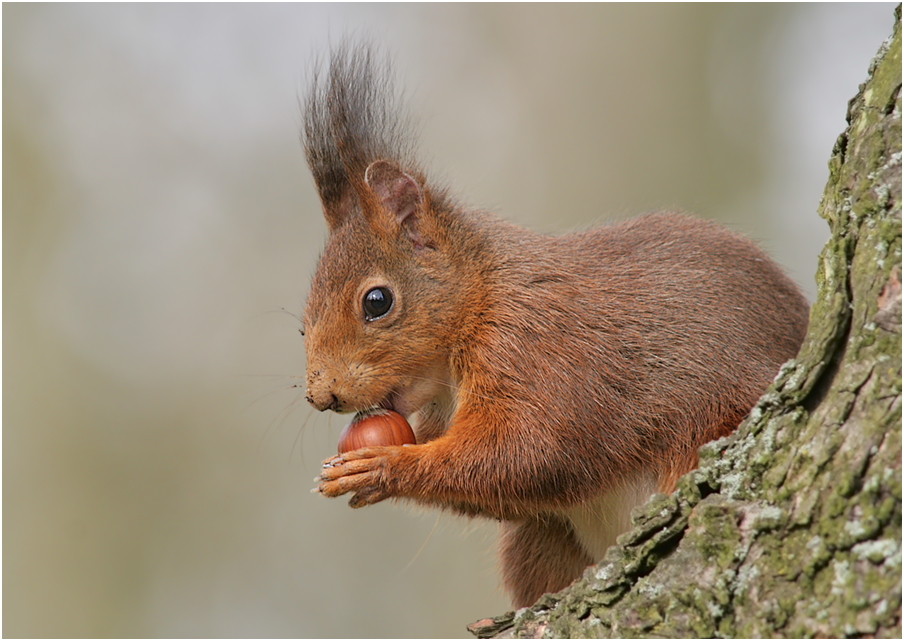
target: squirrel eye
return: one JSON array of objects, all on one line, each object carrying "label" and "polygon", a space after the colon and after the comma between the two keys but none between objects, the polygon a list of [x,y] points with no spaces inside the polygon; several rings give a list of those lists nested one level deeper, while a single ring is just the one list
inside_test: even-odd
[{"label": "squirrel eye", "polygon": [[387,314],[393,306],[393,296],[391,291],[385,287],[377,287],[369,290],[364,296],[363,305],[365,320],[372,321],[377,319]]}]

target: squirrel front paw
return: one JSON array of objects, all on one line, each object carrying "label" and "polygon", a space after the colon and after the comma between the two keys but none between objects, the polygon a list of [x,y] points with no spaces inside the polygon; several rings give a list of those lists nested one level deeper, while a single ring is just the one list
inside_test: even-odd
[{"label": "squirrel front paw", "polygon": [[362,507],[376,503],[392,496],[391,479],[389,472],[392,462],[398,459],[400,446],[383,446],[358,449],[327,459],[323,462],[321,474],[313,480],[319,485],[311,491],[329,497],[337,497],[350,492],[354,493],[348,504],[354,508]]}]

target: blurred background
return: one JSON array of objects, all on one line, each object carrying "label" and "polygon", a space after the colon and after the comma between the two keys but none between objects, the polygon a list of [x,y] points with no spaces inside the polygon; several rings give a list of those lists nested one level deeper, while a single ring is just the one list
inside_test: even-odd
[{"label": "blurred background", "polygon": [[423,161],[465,201],[542,231],[561,232],[660,208],[679,208],[721,221],[759,241],[813,297],[816,257],[829,232],[816,213],[834,140],[845,127],[845,110],[881,42],[891,33],[893,4],[635,5],[129,4],[69,5],[5,4],[3,16],[3,635],[7,637],[462,637],[467,623],[508,609],[496,572],[495,526],[390,503],[358,511],[309,493],[321,460],[332,454],[345,418],[314,413],[303,399],[304,352],[297,319],[326,229],[298,141],[299,99],[314,60],[347,33],[368,36],[394,55],[399,83],[420,126]]}]

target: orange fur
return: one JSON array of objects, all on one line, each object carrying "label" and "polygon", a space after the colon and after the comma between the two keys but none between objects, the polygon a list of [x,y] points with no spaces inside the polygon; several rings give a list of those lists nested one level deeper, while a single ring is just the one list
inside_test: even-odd
[{"label": "orange fur", "polygon": [[[318,487],[325,497],[351,493],[355,508],[393,497],[504,521],[503,564],[505,582],[517,605],[526,605],[545,591],[563,588],[593,560],[567,514],[636,479],[653,478],[662,491],[672,491],[678,478],[696,465],[699,445],[732,431],[768,385],[783,362],[796,354],[807,326],[807,304],[795,285],[751,242],[712,223],[675,213],[659,213],[590,231],[551,238],[462,207],[430,183],[409,156],[404,129],[394,121],[391,102],[378,100],[382,80],[367,49],[344,49],[334,56],[328,79],[315,83],[306,111],[306,152],[323,201],[330,234],[313,281],[305,314],[309,399],[319,410],[356,411],[382,405],[410,416],[419,440],[414,446],[366,448],[327,460]],[[395,306],[383,317],[366,321],[360,308],[364,292],[379,285],[392,291]],[[632,505],[616,501],[621,521]]]}]

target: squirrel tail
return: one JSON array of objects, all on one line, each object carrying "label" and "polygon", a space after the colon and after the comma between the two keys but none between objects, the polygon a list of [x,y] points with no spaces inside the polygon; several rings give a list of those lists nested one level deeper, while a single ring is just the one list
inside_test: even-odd
[{"label": "squirrel tail", "polygon": [[410,126],[393,88],[393,79],[386,56],[379,56],[369,44],[345,42],[331,52],[327,69],[315,72],[303,107],[302,143],[330,226],[337,227],[358,198],[364,197],[364,177],[367,167],[377,159],[391,160],[403,166],[411,166],[413,145]]}]

